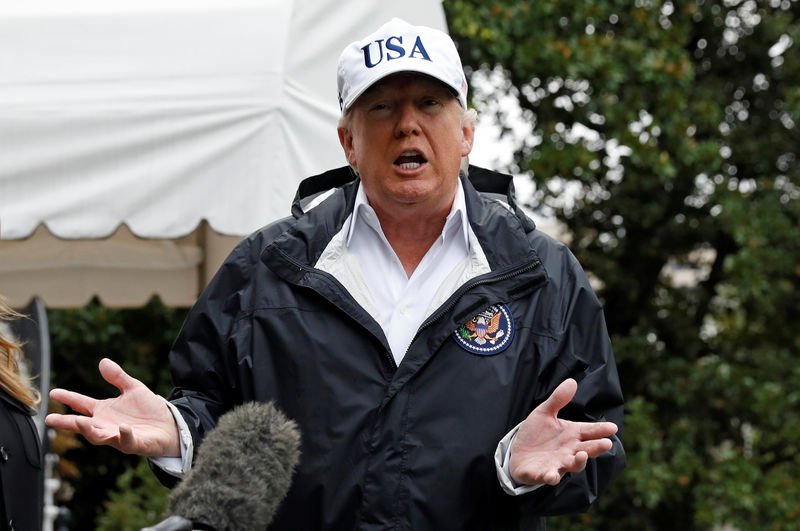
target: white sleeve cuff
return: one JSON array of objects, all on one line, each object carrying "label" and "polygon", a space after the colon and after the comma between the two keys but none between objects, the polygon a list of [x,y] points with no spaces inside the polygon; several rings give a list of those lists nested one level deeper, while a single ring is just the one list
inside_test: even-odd
[{"label": "white sleeve cuff", "polygon": [[153,464],[169,474],[182,479],[188,472],[191,467],[193,452],[193,443],[190,430],[183,417],[174,405],[162,397],[159,397],[163,399],[169,408],[174,418],[179,431],[181,457],[155,457],[149,459]]},{"label": "white sleeve cuff", "polygon": [[494,455],[497,476],[503,490],[509,495],[516,496],[530,492],[542,486],[543,485],[518,485],[511,477],[509,467],[511,446],[520,425],[519,424],[505,435],[498,444]]}]

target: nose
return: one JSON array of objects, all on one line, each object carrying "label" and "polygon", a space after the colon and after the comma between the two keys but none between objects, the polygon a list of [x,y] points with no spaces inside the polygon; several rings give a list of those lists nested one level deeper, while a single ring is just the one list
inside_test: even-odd
[{"label": "nose", "polygon": [[395,129],[395,133],[398,138],[405,136],[413,136],[419,134],[420,131],[418,117],[418,109],[410,102],[399,106],[397,119]]}]

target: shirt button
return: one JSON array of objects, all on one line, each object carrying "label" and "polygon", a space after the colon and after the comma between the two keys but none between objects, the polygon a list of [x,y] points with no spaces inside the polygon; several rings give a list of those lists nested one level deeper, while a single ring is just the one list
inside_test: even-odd
[{"label": "shirt button", "polygon": [[0,446],[0,458],[3,462],[7,462],[9,458],[9,455],[7,451],[4,446]]},{"label": "shirt button", "polygon": [[407,311],[407,310],[406,306],[400,306],[399,309],[400,314],[405,316]]}]

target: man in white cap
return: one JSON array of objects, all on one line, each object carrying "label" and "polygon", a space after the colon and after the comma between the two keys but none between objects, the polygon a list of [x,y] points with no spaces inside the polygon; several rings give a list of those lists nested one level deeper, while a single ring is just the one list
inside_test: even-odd
[{"label": "man in white cap", "polygon": [[349,165],[303,181],[292,208],[292,217],[273,223],[244,240],[233,252],[190,313],[170,356],[176,388],[165,402],[109,360],[101,361],[101,374],[123,392],[115,399],[100,401],[59,389],[51,395],[85,416],[49,416],[50,425],[80,432],[91,442],[153,457],[161,480],[172,483],[190,468],[194,451],[222,413],[246,401],[273,401],[301,426],[302,456],[292,486],[270,529],[544,529],[544,515],[585,510],[624,466],[625,456],[617,430],[621,424],[623,402],[602,309],[579,265],[566,247],[539,232],[515,203],[511,177],[461,163],[472,148],[476,116],[467,107],[467,84],[455,45],[445,33],[394,19],[369,36],[345,48],[337,72],[342,115],[338,134]]}]

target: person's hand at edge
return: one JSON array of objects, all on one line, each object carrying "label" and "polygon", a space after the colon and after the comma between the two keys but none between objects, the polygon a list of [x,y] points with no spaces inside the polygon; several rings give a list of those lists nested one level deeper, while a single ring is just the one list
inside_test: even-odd
[{"label": "person's hand at edge", "polygon": [[52,389],[49,397],[70,407],[78,414],[51,414],[46,417],[46,423],[53,428],[68,430],[82,435],[86,440],[95,445],[107,445],[127,454],[135,454],[151,457],[180,457],[180,451],[178,430],[172,414],[163,399],[154,393],[141,382],[127,374],[118,364],[104,357],[99,364],[99,369],[104,380],[118,388],[122,394],[114,398],[99,400],[74,392],[63,389]]}]

